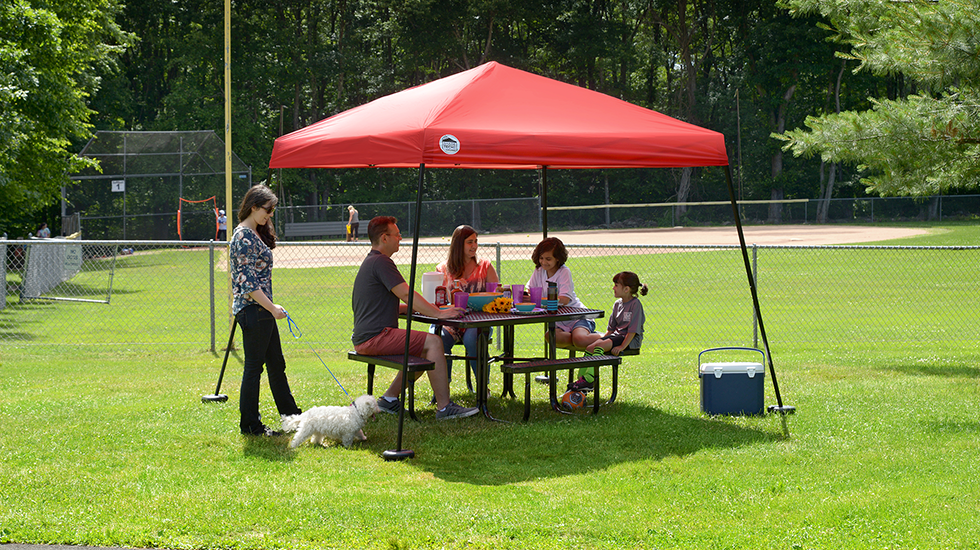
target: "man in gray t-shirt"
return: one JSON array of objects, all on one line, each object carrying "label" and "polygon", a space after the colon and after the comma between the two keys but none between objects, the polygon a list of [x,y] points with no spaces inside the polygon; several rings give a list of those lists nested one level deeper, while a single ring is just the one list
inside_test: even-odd
[{"label": "man in gray t-shirt", "polygon": [[[394,217],[375,217],[367,226],[372,245],[371,251],[362,263],[355,278],[352,290],[352,308],[354,319],[352,342],[357,353],[367,355],[400,355],[404,353],[406,337],[408,336],[410,354],[428,359],[436,365],[427,373],[437,404],[437,419],[471,416],[479,409],[461,407],[450,400],[449,383],[442,339],[436,335],[418,331],[408,332],[398,327],[398,314],[406,312],[410,289],[390,257],[399,250],[401,236]],[[428,302],[418,292],[414,292],[413,307],[416,312],[434,318],[449,318],[461,315],[463,310],[453,307],[441,309]],[[402,371],[396,375],[391,385],[378,401],[380,409],[387,412],[398,412],[400,405],[397,399],[402,389]]]},{"label": "man in gray t-shirt", "polygon": [[352,293],[352,307],[354,319],[354,327],[351,339],[355,346],[362,344],[380,334],[385,327],[397,328],[401,303],[399,299],[391,290],[399,285],[404,284],[405,280],[389,256],[373,247],[362,263],[354,282]]}]

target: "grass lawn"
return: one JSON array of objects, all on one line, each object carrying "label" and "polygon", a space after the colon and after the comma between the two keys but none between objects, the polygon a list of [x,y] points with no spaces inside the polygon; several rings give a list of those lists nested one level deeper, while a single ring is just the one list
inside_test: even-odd
[{"label": "grass lawn", "polygon": [[[336,446],[287,450],[288,439],[248,439],[237,434],[240,352],[233,352],[221,391],[231,396],[227,404],[201,403],[200,396],[213,391],[222,356],[184,346],[15,346],[0,351],[0,542],[175,548],[713,548],[978,548],[980,496],[980,350],[975,341],[903,339],[899,329],[885,341],[854,341],[843,347],[805,342],[779,348],[775,358],[784,402],[799,409],[792,417],[709,417],[701,413],[695,364],[700,347],[659,342],[623,362],[619,400],[596,415],[560,416],[548,411],[544,386],[535,386],[531,422],[521,424],[522,405],[510,399],[491,398],[494,415],[517,422],[491,423],[477,417],[438,423],[428,402],[428,384],[419,383],[422,423],[405,422],[404,445],[418,454],[413,460],[388,463],[380,454],[395,447],[397,418],[383,415],[365,427],[369,440],[346,450]],[[289,378],[300,406],[341,403],[346,397],[308,347],[294,345],[287,352]],[[363,392],[366,372],[337,353],[320,354],[351,395]],[[945,245],[977,243],[975,227],[953,228],[939,236]],[[791,320],[807,331],[808,314],[776,311],[770,319],[775,332]],[[454,399],[471,405],[460,370],[453,386]],[[270,425],[277,416],[264,382],[262,410]],[[80,319],[75,334],[94,331],[99,319]],[[776,403],[767,379],[767,405]],[[490,387],[499,390],[499,373],[494,373]],[[381,368],[382,388],[392,372]]]}]

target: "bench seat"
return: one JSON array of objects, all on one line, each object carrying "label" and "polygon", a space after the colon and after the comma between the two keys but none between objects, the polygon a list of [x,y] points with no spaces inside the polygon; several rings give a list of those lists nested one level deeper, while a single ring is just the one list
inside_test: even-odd
[{"label": "bench seat", "polygon": [[[328,236],[346,236],[347,232],[347,222],[341,221],[336,221],[332,222],[302,222],[286,223],[284,226],[284,236],[288,238],[295,237]],[[363,233],[359,229],[358,233]]]},{"label": "bench seat", "polygon": [[538,360],[520,363],[502,363],[501,372],[505,374],[525,374],[525,400],[524,421],[529,420],[530,410],[530,397],[531,373],[549,372],[549,395],[552,407],[555,411],[562,412],[557,398],[556,379],[556,371],[561,370],[571,370],[587,367],[596,367],[593,394],[593,414],[598,413],[600,403],[599,396],[600,384],[599,367],[606,366],[612,366],[612,393],[615,397],[618,384],[618,367],[622,360],[619,356],[595,356],[573,357],[551,360]]},{"label": "bench seat", "polygon": [[[632,356],[636,356],[640,355],[640,348],[628,348],[623,350],[619,353],[619,357]],[[614,402],[617,396],[618,387],[614,384],[613,390],[607,404]],[[568,373],[568,383],[570,384],[575,381],[575,370],[569,368]],[[548,384],[548,376],[545,375],[534,378],[538,382],[544,384]],[[572,358],[576,357],[577,351],[573,349],[568,349],[568,357]]]},{"label": "bench seat", "polygon": [[[373,384],[375,371],[377,365],[397,370],[403,370],[404,355],[390,355],[378,356],[364,355],[351,351],[347,353],[349,360],[366,363],[368,371],[367,384],[367,393],[373,395]],[[407,385],[408,397],[408,408],[410,416],[413,420],[418,421],[414,408],[414,386],[415,378],[410,374],[421,372],[434,370],[434,363],[427,359],[409,355],[406,371],[411,375],[406,376],[404,381]]]}]

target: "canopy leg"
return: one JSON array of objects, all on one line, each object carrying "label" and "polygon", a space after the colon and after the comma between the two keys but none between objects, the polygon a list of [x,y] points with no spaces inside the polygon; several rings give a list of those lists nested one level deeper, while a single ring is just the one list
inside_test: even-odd
[{"label": "canopy leg", "polygon": [[794,406],[784,406],[779,388],[765,329],[757,292],[739,214],[730,168],[727,164],[724,169],[734,217],[751,294],[755,313],[757,318],[760,332],[778,406],[769,407],[769,412],[778,412],[782,414],[790,414],[796,411]]},{"label": "canopy leg", "polygon": [[383,452],[383,458],[387,461],[403,460],[409,458],[414,458],[415,454],[412,450],[402,449],[402,443],[404,420],[408,371],[408,358],[410,354],[410,335],[413,316],[414,294],[419,238],[421,214],[423,185],[425,169],[425,164],[421,163],[419,169],[419,176],[413,235],[413,244],[407,310],[406,335],[402,368],[402,385],[400,399],[402,404],[399,413],[396,450],[387,450]]}]

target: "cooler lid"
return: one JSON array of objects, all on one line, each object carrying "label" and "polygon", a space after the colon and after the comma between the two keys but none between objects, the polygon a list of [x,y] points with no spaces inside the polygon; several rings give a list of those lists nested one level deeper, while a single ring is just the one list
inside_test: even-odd
[{"label": "cooler lid", "polygon": [[714,362],[712,363],[702,363],[700,366],[700,372],[701,376],[713,374],[716,378],[720,378],[725,374],[745,374],[750,378],[757,376],[765,376],[765,371],[764,367],[761,363],[749,362]]}]

